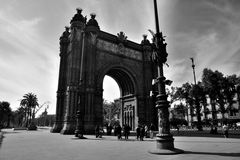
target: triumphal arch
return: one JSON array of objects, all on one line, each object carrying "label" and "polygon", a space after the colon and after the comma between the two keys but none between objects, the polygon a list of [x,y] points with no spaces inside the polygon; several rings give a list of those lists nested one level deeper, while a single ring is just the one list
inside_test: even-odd
[{"label": "triumphal arch", "polygon": [[59,77],[57,95],[56,120],[51,132],[59,132],[63,134],[73,134],[76,128],[76,113],[80,110],[80,115],[83,122],[85,133],[93,133],[96,125],[102,125],[103,121],[103,80],[105,75],[112,77],[118,83],[120,90],[121,114],[121,124],[127,123],[134,129],[139,123],[144,124],[150,124],[157,117],[151,97],[149,95],[152,88],[152,80],[156,75],[151,59],[152,48],[150,43],[145,35],[140,44],[128,40],[126,35],[122,32],[114,35],[101,31],[94,14],[91,15],[91,19],[87,20],[82,14],[82,10],[77,8],[77,12],[70,21],[70,28],[67,27],[60,38],[60,62]]}]

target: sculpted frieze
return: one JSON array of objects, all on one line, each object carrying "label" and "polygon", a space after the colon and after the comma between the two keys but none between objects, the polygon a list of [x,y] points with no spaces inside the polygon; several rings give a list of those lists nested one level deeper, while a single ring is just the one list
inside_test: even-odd
[{"label": "sculpted frieze", "polygon": [[114,53],[112,54],[124,55],[124,56],[139,60],[142,60],[142,53],[138,51],[125,47],[122,43],[116,44],[109,42],[99,39],[97,39],[97,49],[104,50],[110,52]]}]

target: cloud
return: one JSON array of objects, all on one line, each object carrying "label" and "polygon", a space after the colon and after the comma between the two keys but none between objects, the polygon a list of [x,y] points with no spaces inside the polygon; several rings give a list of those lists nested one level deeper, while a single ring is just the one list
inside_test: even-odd
[{"label": "cloud", "polygon": [[[46,40],[42,39],[41,34],[39,27],[41,25],[43,18],[41,17],[32,17],[28,19],[16,15],[14,8],[10,7],[6,7],[6,9],[2,9],[0,13],[0,20],[3,25],[0,26],[0,33],[1,35],[0,40],[1,44],[0,55],[1,62],[0,65],[1,69],[1,73],[0,82],[1,82],[0,89],[1,90],[0,94],[1,100],[6,100],[11,102],[11,106],[15,109],[19,106],[19,99],[21,99],[23,95],[29,92],[37,93],[39,100],[44,101],[49,98],[54,102],[55,96],[56,84],[56,78],[53,76],[57,76],[53,70],[58,68],[56,61],[56,50],[54,45],[49,44]],[[53,90],[55,88],[54,92],[48,90]],[[54,87],[49,85],[49,84],[54,85]]]},{"label": "cloud", "polygon": [[240,7],[239,2],[235,1],[215,1],[213,0],[209,1],[205,0],[199,1],[184,0],[182,1],[178,1],[174,6],[172,17],[170,19],[170,24],[168,39],[169,63],[172,64],[174,69],[171,69],[171,73],[169,75],[178,85],[188,81],[193,82],[191,68],[190,57],[194,57],[196,64],[196,69],[197,79],[201,81],[202,70],[205,68],[210,68],[214,70],[218,70],[226,74],[240,73],[233,68],[239,68],[239,63],[233,63],[233,57],[239,49],[240,35],[235,33],[240,33],[240,27],[239,23],[240,17],[239,11]]},{"label": "cloud", "polygon": [[[69,25],[70,20],[76,12],[75,8],[79,7],[83,8],[83,14],[89,18],[89,14],[94,11],[97,15],[96,18],[102,30],[115,35],[121,31],[125,32],[128,39],[137,42],[142,41],[142,34],[148,33],[147,29],[155,30],[155,19],[153,9],[153,2],[144,0],[100,0],[44,0],[40,1],[24,0],[21,1],[13,0],[1,1],[0,12],[0,67],[1,71],[0,84],[0,100],[8,100],[14,107],[20,104],[16,101],[21,98],[26,93],[31,92],[35,92],[39,98],[40,103],[48,100],[52,102],[50,107],[51,113],[55,112],[55,105],[58,76],[59,58],[59,37],[64,30],[64,26]],[[196,72],[197,80],[200,80],[203,68],[209,68],[228,74],[240,74],[239,68],[240,20],[240,2],[236,0],[227,1],[223,0],[203,0],[199,1],[187,0],[162,0],[158,1],[158,7],[160,28],[164,35],[166,35],[167,49],[169,54],[168,58],[169,68],[165,66],[164,70],[166,77],[174,81],[173,85],[180,85],[186,82],[193,82],[193,78],[190,57],[194,58],[196,65]],[[119,91],[118,89],[114,89],[114,93]],[[109,97],[114,94],[111,91]]]}]

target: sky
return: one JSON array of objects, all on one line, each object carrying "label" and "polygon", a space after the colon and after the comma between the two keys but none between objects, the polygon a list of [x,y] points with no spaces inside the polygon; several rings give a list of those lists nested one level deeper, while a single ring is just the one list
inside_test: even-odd
[{"label": "sky", "polygon": [[[76,12],[76,8],[82,7],[84,16],[90,17],[90,13],[96,13],[96,19],[98,22],[101,30],[116,35],[121,31],[125,33],[129,40],[139,43],[141,42],[143,34],[147,34],[150,41],[151,35],[148,31],[148,29],[155,31],[155,23],[152,0],[40,0],[0,0],[0,90],[0,101],[8,101],[13,111],[18,108],[23,95],[31,92],[37,95],[40,105],[47,101],[50,101],[48,112],[54,115],[56,106],[56,95],[58,79],[59,65],[59,38],[64,30],[64,27],[70,25],[70,20]],[[240,0],[157,0],[160,29],[166,37],[169,67],[164,67],[164,73],[167,79],[171,79],[173,82],[172,86],[179,86],[186,82],[193,83],[193,76],[190,57],[194,57],[196,68],[196,75],[197,81],[201,80],[202,72],[204,68],[221,71],[224,75],[240,74]],[[119,90],[117,84],[110,77],[106,77],[103,84],[104,92],[104,98],[110,101],[119,97]]]}]

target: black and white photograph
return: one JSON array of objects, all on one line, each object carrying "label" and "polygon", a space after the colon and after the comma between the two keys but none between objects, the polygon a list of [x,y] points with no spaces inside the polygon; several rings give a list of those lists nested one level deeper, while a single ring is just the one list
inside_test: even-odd
[{"label": "black and white photograph", "polygon": [[240,0],[234,0],[6,0],[0,0],[0,133],[0,160],[125,160],[152,160],[161,159],[192,160],[196,159],[211,160],[240,160]]}]

